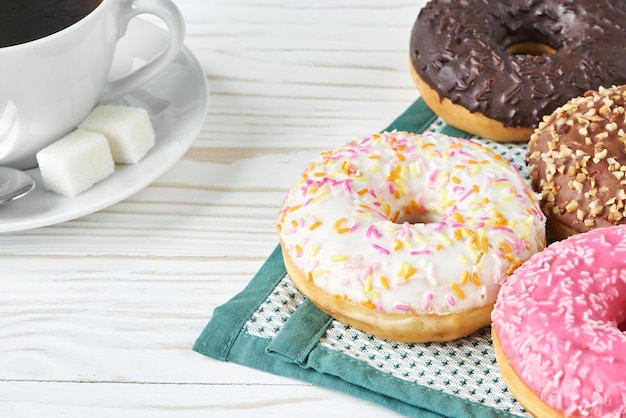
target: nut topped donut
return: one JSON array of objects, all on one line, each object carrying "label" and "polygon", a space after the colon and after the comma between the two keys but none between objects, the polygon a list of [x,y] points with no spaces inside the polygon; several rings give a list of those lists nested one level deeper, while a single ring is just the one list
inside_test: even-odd
[{"label": "nut topped donut", "polygon": [[324,153],[307,167],[300,179],[287,193],[277,222],[286,268],[296,287],[322,310],[350,325],[385,339],[408,342],[449,340],[465,336],[490,323],[490,313],[500,286],[513,271],[533,254],[545,247],[545,218],[540,210],[538,197],[510,163],[489,149],[475,142],[432,133],[421,135],[404,132],[390,132],[349,141],[345,146]]},{"label": "nut topped donut", "polygon": [[568,0],[465,0],[431,0],[421,11],[415,23],[410,39],[411,70],[419,91],[427,104],[450,125],[482,137],[502,141],[526,141],[542,117],[570,99],[581,95],[587,90],[609,85],[626,83],[626,44],[623,37],[626,32],[626,1]]},{"label": "nut topped donut", "polygon": [[548,219],[548,225],[557,238],[562,238],[594,228],[626,223],[626,86],[616,86],[608,88],[601,88],[597,91],[589,91],[582,96],[573,99],[544,118],[530,140],[528,160],[531,179],[534,189],[542,194],[542,208]]}]

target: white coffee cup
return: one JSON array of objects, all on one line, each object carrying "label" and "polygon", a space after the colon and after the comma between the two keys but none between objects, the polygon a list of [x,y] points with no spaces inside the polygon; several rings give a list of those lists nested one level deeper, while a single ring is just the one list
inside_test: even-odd
[{"label": "white coffee cup", "polygon": [[[15,45],[0,47],[0,165],[24,169],[36,167],[35,154],[46,146],[73,130],[90,112],[95,105],[111,102],[137,88],[156,75],[177,56],[183,44],[185,25],[182,15],[171,0],[103,0],[96,8],[79,21],[57,32],[38,39]],[[123,36],[130,20],[140,14],[154,14],[168,26],[169,44],[155,60],[145,66],[118,80],[109,81],[109,75],[115,52],[117,40]]]}]

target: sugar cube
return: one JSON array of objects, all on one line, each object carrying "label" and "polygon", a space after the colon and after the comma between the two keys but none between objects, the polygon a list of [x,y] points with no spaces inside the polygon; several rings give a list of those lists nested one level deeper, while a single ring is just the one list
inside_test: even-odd
[{"label": "sugar cube", "polygon": [[99,105],[79,124],[79,128],[101,133],[107,138],[115,163],[122,164],[133,164],[138,163],[153,146],[155,142],[155,135],[148,112],[144,108],[119,105]]},{"label": "sugar cube", "polygon": [[38,152],[36,157],[45,188],[54,192],[71,197],[76,196],[110,175],[114,172],[114,163],[107,139],[100,133],[77,129]]}]

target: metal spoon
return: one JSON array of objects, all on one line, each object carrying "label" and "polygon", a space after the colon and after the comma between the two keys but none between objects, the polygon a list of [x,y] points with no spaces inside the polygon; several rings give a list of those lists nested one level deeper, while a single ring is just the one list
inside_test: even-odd
[{"label": "metal spoon", "polygon": [[11,201],[22,197],[34,189],[35,185],[35,182],[31,176],[25,172],[17,169],[6,167],[0,167],[0,206]]}]

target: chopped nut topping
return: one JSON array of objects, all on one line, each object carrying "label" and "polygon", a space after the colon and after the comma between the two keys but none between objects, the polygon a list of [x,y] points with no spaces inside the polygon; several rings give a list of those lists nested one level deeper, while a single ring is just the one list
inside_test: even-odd
[{"label": "chopped nut topping", "polygon": [[579,203],[575,200],[571,200],[565,207],[566,211],[570,213],[575,211],[578,209],[579,205]]},{"label": "chopped nut topping", "polygon": [[593,216],[597,216],[599,215],[603,212],[603,208],[599,201],[599,199],[596,199],[589,203],[590,213]]},{"label": "chopped nut topping", "polygon": [[605,103],[599,110],[599,114],[601,115],[605,115],[610,113],[611,112],[609,106],[608,107]]},{"label": "chopped nut topping", "polygon": [[589,91],[582,96],[571,100],[549,115],[545,115],[530,139],[528,155],[529,168],[533,186],[542,194],[543,212],[564,218],[558,220],[567,223],[576,220],[591,228],[610,223],[626,223],[626,86],[615,86],[608,88],[601,87],[597,92]]},{"label": "chopped nut topping", "polygon": [[615,224],[620,221],[623,217],[622,213],[615,211],[616,212],[612,212],[607,216],[607,220]]}]

